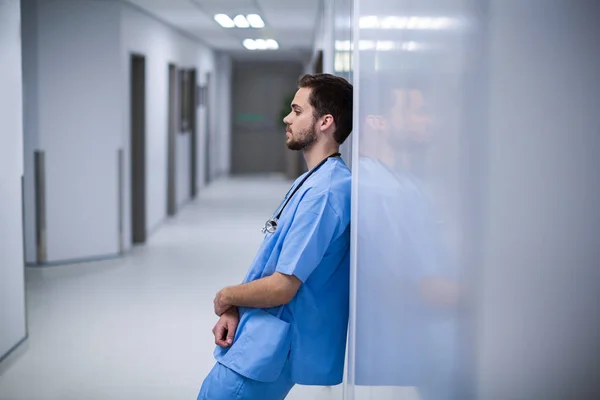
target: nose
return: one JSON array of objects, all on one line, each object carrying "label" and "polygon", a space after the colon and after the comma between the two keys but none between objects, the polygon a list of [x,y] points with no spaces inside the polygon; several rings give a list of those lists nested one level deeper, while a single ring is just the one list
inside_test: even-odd
[{"label": "nose", "polygon": [[291,125],[291,121],[289,120],[290,114],[288,114],[288,115],[284,117],[283,121],[287,126]]}]

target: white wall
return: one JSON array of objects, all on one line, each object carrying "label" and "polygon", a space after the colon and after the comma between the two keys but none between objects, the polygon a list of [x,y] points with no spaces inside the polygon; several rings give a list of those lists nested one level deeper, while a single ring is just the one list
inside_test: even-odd
[{"label": "white wall", "polygon": [[[78,1],[59,0],[51,2],[41,1],[25,3],[25,15],[35,6],[34,14],[25,18],[24,30],[32,27],[32,17],[37,31],[24,34],[26,53],[25,81],[27,85],[25,106],[28,123],[26,134],[27,170],[31,172],[32,152],[36,147],[45,152],[46,192],[47,252],[49,263],[118,253],[118,220],[117,153],[122,132],[119,84],[119,4],[114,2]],[[34,237],[33,218],[27,217],[28,262],[34,261]],[[34,213],[31,187],[34,176],[28,173],[27,213]],[[35,105],[29,109],[29,99]]]},{"label": "white wall", "polygon": [[[214,55],[211,49],[182,35],[176,31],[138,10],[125,5],[122,9],[122,51],[121,55],[123,83],[121,87],[122,98],[129,99],[129,65],[131,52],[146,56],[146,157],[147,179],[146,195],[147,201],[147,226],[150,231],[154,230],[166,216],[167,204],[167,159],[168,97],[168,66],[171,62],[179,68],[196,68],[199,84],[204,82],[206,72],[214,71]],[[185,203],[190,197],[190,147],[190,134],[176,135],[176,197],[178,205]],[[198,187],[204,186],[204,164],[203,160],[205,136],[201,111],[197,109],[198,127],[197,133],[198,151]],[[129,101],[124,106],[123,145],[125,149],[125,165],[129,165]],[[125,189],[125,232],[130,232],[129,187],[129,173],[124,178]]]},{"label": "white wall", "polygon": [[36,258],[36,236],[35,226],[36,222],[35,203],[34,170],[34,151],[39,148],[39,116],[38,49],[37,0],[21,0],[22,10],[21,18],[22,28],[22,63],[24,80],[23,85],[23,94],[24,166],[24,181],[25,211],[24,219],[25,243],[25,258],[28,263],[34,262]]},{"label": "white wall", "polygon": [[1,201],[0,214],[0,359],[25,337],[26,333],[25,311],[23,249],[22,242],[22,212],[21,177],[23,173],[23,161],[22,90],[20,22],[20,4],[18,0],[0,0],[0,197]]},{"label": "white wall", "polygon": [[[166,218],[167,206],[168,63],[172,63],[181,68],[196,68],[200,85],[208,71],[214,71],[214,56],[212,50],[124,2],[84,0],[23,0],[24,20],[23,24],[25,93],[26,231],[27,262],[36,263],[33,155],[35,150],[43,150],[46,156],[47,261],[52,263],[114,255],[119,253],[119,207],[123,208],[124,248],[129,248],[131,239],[130,214],[130,53],[144,54],[146,61],[146,170],[147,227],[150,234]],[[180,207],[190,199],[190,134],[176,134],[176,201]],[[201,111],[198,109],[198,188],[204,185],[204,134]],[[123,198],[119,199],[118,152],[122,148],[124,155]],[[213,113],[218,113],[218,107],[213,107]]]},{"label": "white wall", "polygon": [[489,53],[488,167],[484,261],[482,266],[479,309],[478,398],[494,400],[514,398],[533,399],[600,398],[600,385],[598,381],[600,338],[600,250],[597,233],[600,219],[600,190],[598,150],[600,146],[600,47],[598,47],[600,8],[596,2],[580,0],[510,2],[495,0],[490,2]]}]

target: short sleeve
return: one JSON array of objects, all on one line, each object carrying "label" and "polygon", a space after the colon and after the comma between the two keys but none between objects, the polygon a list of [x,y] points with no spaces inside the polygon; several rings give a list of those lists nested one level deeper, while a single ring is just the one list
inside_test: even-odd
[{"label": "short sleeve", "polygon": [[297,208],[290,227],[283,242],[283,246],[277,264],[276,271],[288,275],[294,275],[304,283],[320,263],[334,237],[340,223],[340,219],[335,211],[328,202],[328,193],[303,199]]}]

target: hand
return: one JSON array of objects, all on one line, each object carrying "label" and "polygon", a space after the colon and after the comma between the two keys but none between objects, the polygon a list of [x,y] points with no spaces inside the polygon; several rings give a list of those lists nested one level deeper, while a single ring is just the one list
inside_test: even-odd
[{"label": "hand", "polygon": [[219,346],[224,348],[229,347],[232,345],[239,322],[239,314],[236,307],[231,308],[222,315],[217,323],[213,329],[213,333],[215,337],[215,343]]},{"label": "hand", "polygon": [[225,293],[224,295],[224,291],[227,289],[223,289],[216,294],[214,301],[214,310],[216,315],[219,316],[223,315],[224,313],[232,307],[232,305],[227,303]]}]

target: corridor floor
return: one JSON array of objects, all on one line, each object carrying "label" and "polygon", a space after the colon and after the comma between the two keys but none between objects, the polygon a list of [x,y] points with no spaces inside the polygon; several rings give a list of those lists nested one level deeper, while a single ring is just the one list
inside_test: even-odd
[{"label": "corridor floor", "polygon": [[[20,354],[0,370],[0,400],[194,400],[202,381],[214,363],[212,356],[214,341],[211,331],[216,321],[212,308],[213,295],[223,286],[240,283],[262,239],[260,229],[289,188],[290,182],[276,178],[235,178],[218,181],[202,192],[197,200],[181,208],[177,216],[164,222],[150,237],[146,246],[136,247],[121,258],[105,261],[40,269],[28,268],[26,272],[29,339]],[[316,387],[296,387],[287,398],[291,400],[341,400],[341,386],[332,388]]]}]

